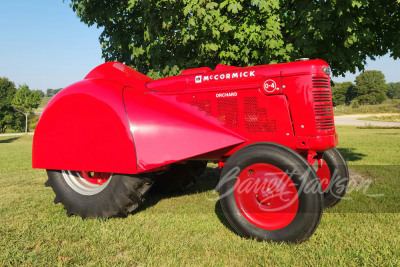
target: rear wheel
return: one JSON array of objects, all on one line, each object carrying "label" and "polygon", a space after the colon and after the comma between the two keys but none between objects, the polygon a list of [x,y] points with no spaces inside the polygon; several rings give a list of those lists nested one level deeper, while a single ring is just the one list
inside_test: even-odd
[{"label": "rear wheel", "polygon": [[153,183],[152,179],[129,175],[93,172],[85,172],[57,170],[47,170],[48,180],[45,185],[52,188],[56,196],[54,202],[63,204],[67,211],[68,216],[74,215],[78,215],[83,218],[92,217],[100,217],[104,218],[120,216],[125,216],[137,208],[143,201],[143,197]]},{"label": "rear wheel", "polygon": [[319,179],[310,165],[299,154],[288,148],[277,144],[264,143],[248,146],[238,151],[228,159],[221,175],[221,179],[218,188],[220,196],[220,204],[227,219],[237,233],[241,236],[255,238],[259,240],[294,242],[299,243],[305,241],[314,233],[321,219],[323,208],[322,190]]},{"label": "rear wheel", "polygon": [[349,173],[347,165],[344,158],[336,148],[331,148],[323,152],[322,158],[317,160],[315,164],[318,164],[317,169],[317,174],[321,181],[322,187],[324,191],[324,207],[332,207],[338,204],[345,194],[346,193],[349,181]]}]

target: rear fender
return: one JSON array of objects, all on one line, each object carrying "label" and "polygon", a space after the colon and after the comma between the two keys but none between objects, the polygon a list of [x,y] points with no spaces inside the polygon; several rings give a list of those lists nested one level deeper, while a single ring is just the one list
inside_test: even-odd
[{"label": "rear fender", "polygon": [[135,148],[127,119],[122,97],[123,85],[113,81],[98,79],[86,79],[61,90],[47,105],[40,119],[35,131],[32,155],[34,168],[65,170],[88,171],[122,173],[136,173],[136,159]]}]

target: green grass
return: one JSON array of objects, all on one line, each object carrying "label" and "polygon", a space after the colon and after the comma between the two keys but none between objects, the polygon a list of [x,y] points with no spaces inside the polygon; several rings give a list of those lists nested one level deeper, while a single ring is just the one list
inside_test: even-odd
[{"label": "green grass", "polygon": [[390,115],[376,116],[372,116],[361,118],[359,119],[362,120],[381,121],[396,122],[400,122],[400,114],[395,114],[397,115]]},{"label": "green grass", "polygon": [[362,126],[357,126],[357,129],[400,129],[400,126],[382,126],[372,125],[369,123]]},{"label": "green grass", "polygon": [[345,105],[341,105],[334,107],[334,114],[335,116],[339,115],[354,114],[364,114],[391,113],[400,113],[400,101],[399,99],[395,99],[391,100],[389,99],[380,104],[374,105],[361,105],[357,108],[353,108],[351,105],[347,106]]},{"label": "green grass", "polygon": [[43,185],[46,180],[46,171],[31,169],[31,154],[32,136],[12,137],[0,137],[0,266],[9,265],[141,265],[292,265],[300,266],[317,265],[400,265],[400,216],[397,212],[378,213],[379,207],[384,211],[400,211],[398,181],[400,170],[398,166],[389,166],[400,163],[400,131],[393,129],[379,129],[365,130],[345,126],[337,128],[340,138],[340,148],[352,169],[373,180],[368,193],[383,193],[386,197],[368,198],[360,191],[347,194],[354,200],[344,200],[336,207],[324,213],[322,220],[315,234],[306,242],[298,245],[261,242],[241,238],[231,231],[217,202],[209,200],[218,178],[218,170],[208,169],[199,183],[185,194],[164,196],[150,195],[140,211],[127,217],[104,220],[91,219],[83,220],[78,217],[66,217],[63,205],[53,205],[54,193]]},{"label": "green grass", "polygon": [[21,131],[8,128],[7,128],[5,132],[5,134],[16,133],[21,133]]}]

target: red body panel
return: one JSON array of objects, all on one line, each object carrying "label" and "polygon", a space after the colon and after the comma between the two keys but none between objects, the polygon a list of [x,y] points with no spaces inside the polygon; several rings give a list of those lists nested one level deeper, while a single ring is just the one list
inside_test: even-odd
[{"label": "red body panel", "polygon": [[[183,104],[197,106],[200,114],[209,119],[217,119],[221,125],[244,137],[247,141],[239,145],[223,156],[229,156],[242,147],[255,142],[277,142],[300,152],[311,150],[320,152],[337,145],[337,137],[334,126],[331,100],[329,75],[323,72],[322,67],[328,67],[327,63],[321,60],[312,60],[308,61],[241,68],[221,65],[214,71],[209,71],[202,69],[197,69],[190,75],[165,78],[147,83],[146,86],[161,98],[173,98],[178,106]],[[208,154],[210,160],[213,154]]]},{"label": "red body panel", "polygon": [[223,160],[241,147],[257,142],[277,142],[302,153],[309,151],[320,152],[338,144],[333,121],[329,75],[323,71],[323,67],[328,67],[327,63],[321,60],[307,61],[242,68],[220,65],[213,71],[208,68],[186,70],[179,76],[166,78],[155,81],[119,63],[114,62],[101,65],[88,74],[85,80],[63,90],[53,98],[45,110],[36,129],[33,151],[33,166],[37,168],[124,173],[134,173],[148,171],[178,161],[189,159]]}]

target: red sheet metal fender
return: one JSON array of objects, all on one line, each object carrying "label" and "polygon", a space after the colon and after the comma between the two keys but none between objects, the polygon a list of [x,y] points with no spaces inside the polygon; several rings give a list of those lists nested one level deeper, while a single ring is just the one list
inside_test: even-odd
[{"label": "red sheet metal fender", "polygon": [[152,80],[146,76],[137,72],[118,62],[111,62],[100,65],[89,73],[83,81],[74,84],[64,89],[51,99],[46,107],[35,130],[32,155],[32,164],[34,168],[106,172],[129,173],[136,173],[136,157],[134,144],[127,119],[122,97],[123,88],[127,84],[137,87],[144,87],[145,83]]},{"label": "red sheet metal fender", "polygon": [[120,63],[112,62],[101,65],[88,74],[84,80],[66,88],[56,95],[49,103],[43,113],[36,128],[33,145],[33,167],[45,169],[74,170],[120,173],[136,173],[146,171],[164,165],[242,143],[245,139],[212,121],[207,121],[194,111],[175,101],[169,101],[147,90],[145,86],[151,79]]},{"label": "red sheet metal fender", "polygon": [[[219,155],[222,156],[236,145],[243,143],[248,140],[239,135],[219,125],[217,121],[212,118],[206,119],[200,115],[197,107],[193,107],[185,103],[181,103],[176,100],[176,96],[159,95],[156,93],[148,91],[140,91],[126,86],[124,90],[124,100],[136,148],[138,164],[138,172],[146,171],[161,166],[221,149]],[[222,151],[226,148],[225,152]]]},{"label": "red sheet metal fender", "polygon": [[126,118],[126,114],[122,99],[123,85],[112,81],[95,79],[93,80],[83,80],[64,89],[51,100],[42,115],[35,131],[33,146],[33,168],[68,170],[75,170],[103,172],[136,173],[136,161],[135,148]]}]

